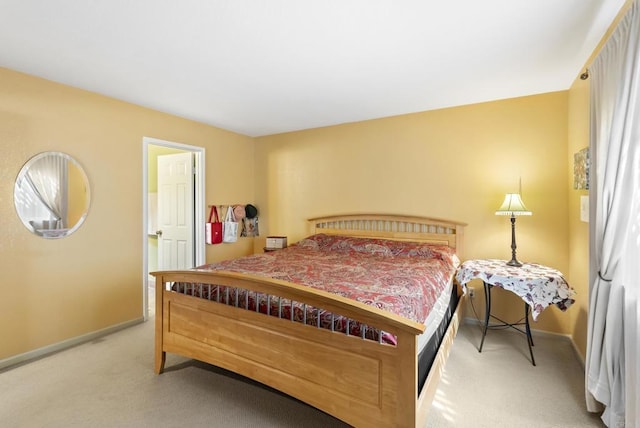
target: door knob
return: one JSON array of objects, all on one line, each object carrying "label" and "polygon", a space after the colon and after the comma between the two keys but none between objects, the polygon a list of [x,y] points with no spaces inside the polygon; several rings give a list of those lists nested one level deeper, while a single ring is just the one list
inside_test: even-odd
[{"label": "door knob", "polygon": [[163,233],[162,230],[157,230],[156,233],[157,236],[160,237],[161,237]]}]

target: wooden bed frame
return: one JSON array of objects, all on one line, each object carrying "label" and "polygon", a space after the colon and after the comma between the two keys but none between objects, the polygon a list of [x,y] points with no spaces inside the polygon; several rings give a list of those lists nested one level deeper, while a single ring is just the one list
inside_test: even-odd
[{"label": "wooden bed frame", "polygon": [[[188,270],[155,272],[156,282],[155,370],[159,375],[164,369],[166,351],[209,363],[248,377],[285,393],[357,427],[423,427],[451,346],[461,320],[464,295],[460,300],[424,386],[418,396],[418,367],[417,336],[425,329],[423,325],[368,305],[325,292],[283,281],[228,272]],[[292,300],[328,310],[393,334],[398,338],[396,347],[223,304],[170,291],[169,285],[174,282],[213,284],[242,288]],[[387,215],[342,215],[310,219],[310,232],[415,241],[443,244],[455,247],[460,255],[464,223],[418,217]]]}]

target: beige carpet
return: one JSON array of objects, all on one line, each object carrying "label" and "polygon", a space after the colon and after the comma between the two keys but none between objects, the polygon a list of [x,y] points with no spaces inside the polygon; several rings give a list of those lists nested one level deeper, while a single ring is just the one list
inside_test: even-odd
[{"label": "beige carpet", "polygon": [[429,417],[428,428],[463,427],[537,427],[605,427],[598,416],[587,412],[584,396],[584,370],[569,341],[562,337],[543,334],[533,336],[535,346],[533,350],[537,366],[531,364],[525,336],[511,329],[488,330],[482,353],[477,351],[481,338],[481,326],[474,324],[465,324],[461,328],[456,338],[434,401]]},{"label": "beige carpet", "polygon": [[[153,322],[147,322],[100,339],[0,373],[0,426],[5,427],[345,427],[341,422],[304,404],[252,382],[203,364],[168,354],[165,373],[157,377],[153,372]],[[537,367],[530,365],[524,336],[506,331],[490,331],[481,354],[476,349],[480,337],[478,325],[463,325],[454,345],[436,400],[430,414],[428,427],[602,427],[598,417],[585,411],[582,369],[568,342],[554,337],[534,336]]]}]

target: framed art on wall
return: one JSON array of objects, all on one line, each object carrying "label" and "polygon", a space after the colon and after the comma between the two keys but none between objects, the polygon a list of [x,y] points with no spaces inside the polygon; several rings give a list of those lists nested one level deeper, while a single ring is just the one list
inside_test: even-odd
[{"label": "framed art on wall", "polygon": [[588,147],[581,150],[574,154],[574,189],[579,190],[589,190],[589,172],[590,166],[589,151]]}]

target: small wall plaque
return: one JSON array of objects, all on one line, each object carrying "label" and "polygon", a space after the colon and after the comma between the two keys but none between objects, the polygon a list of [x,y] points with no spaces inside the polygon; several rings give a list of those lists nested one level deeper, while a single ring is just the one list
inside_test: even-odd
[{"label": "small wall plaque", "polygon": [[574,154],[574,189],[581,190],[589,190],[589,173],[590,165],[589,152],[589,148],[587,147]]}]

